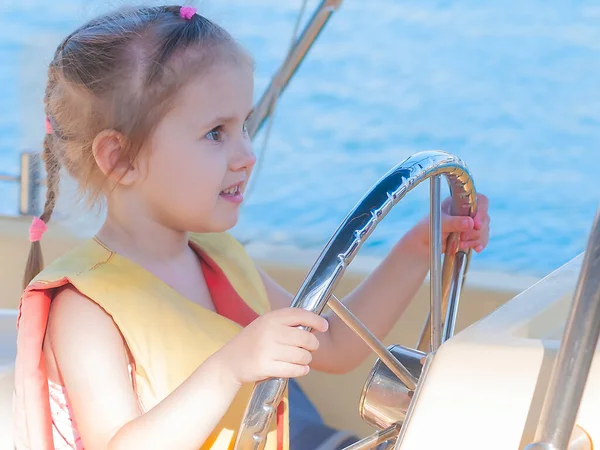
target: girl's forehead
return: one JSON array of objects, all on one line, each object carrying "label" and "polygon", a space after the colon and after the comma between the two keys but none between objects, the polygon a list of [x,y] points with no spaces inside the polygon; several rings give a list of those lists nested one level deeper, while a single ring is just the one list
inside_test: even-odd
[{"label": "girl's forehead", "polygon": [[215,116],[234,117],[245,115],[252,106],[253,98],[254,79],[252,68],[242,64],[218,64],[190,80],[180,91],[173,112],[187,116],[193,116],[200,120],[212,120]]}]

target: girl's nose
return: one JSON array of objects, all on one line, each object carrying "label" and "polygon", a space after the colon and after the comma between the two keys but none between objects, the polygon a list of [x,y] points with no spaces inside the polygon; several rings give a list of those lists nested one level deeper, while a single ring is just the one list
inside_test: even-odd
[{"label": "girl's nose", "polygon": [[232,170],[236,170],[249,169],[253,167],[256,162],[256,156],[253,150],[251,142],[245,140],[239,147],[232,161]]}]

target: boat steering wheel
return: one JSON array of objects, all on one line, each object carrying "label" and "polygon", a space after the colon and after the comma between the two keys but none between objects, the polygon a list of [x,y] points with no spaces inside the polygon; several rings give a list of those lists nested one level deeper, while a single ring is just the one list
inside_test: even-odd
[{"label": "boat steering wheel", "polygon": [[[321,314],[327,304],[379,357],[367,381],[360,400],[361,416],[380,431],[347,449],[367,449],[398,438],[402,425],[416,400],[423,378],[422,374],[439,346],[453,335],[459,299],[472,251],[459,250],[460,233],[453,233],[448,237],[442,266],[441,199],[440,190],[441,176],[445,176],[450,187],[452,215],[474,216],[476,211],[476,194],[473,180],[466,166],[458,157],[442,151],[428,151],[415,154],[393,168],[373,186],[348,215],[328,242],[304,281],[291,306]],[[385,216],[410,190],[429,178],[431,183],[430,231],[431,265],[431,307],[416,350],[395,346],[387,348],[333,295],[334,288],[362,245]],[[288,380],[283,378],[270,378],[256,384],[240,427],[235,446],[235,450],[262,450],[266,443],[266,437]],[[378,391],[387,383],[396,383],[394,408],[387,407],[377,400]],[[422,358],[427,356],[424,370],[421,364]]]}]

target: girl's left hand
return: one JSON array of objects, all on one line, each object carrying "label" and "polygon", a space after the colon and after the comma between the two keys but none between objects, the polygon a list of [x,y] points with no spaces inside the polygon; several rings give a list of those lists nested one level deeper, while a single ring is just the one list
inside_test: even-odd
[{"label": "girl's left hand", "polygon": [[[463,216],[452,216],[449,214],[451,202],[450,198],[445,199],[442,205],[442,250],[445,251],[445,243],[450,233],[455,232],[460,232],[460,249],[465,250],[471,248],[479,253],[488,245],[490,226],[490,218],[488,214],[488,198],[482,194],[477,194],[477,212],[474,218]],[[424,255],[429,255],[429,214],[405,235],[401,242],[415,250],[415,251]]]}]

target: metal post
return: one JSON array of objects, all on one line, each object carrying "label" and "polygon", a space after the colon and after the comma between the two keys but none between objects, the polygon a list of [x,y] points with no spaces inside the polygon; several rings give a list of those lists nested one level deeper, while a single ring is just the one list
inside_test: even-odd
[{"label": "metal post", "polygon": [[526,450],[546,448],[561,450],[566,449],[573,433],[576,419],[600,333],[600,208],[598,208],[587,246],[573,301],[558,354],[551,374],[535,436],[535,442],[526,447]]},{"label": "metal post", "polygon": [[21,215],[36,215],[39,211],[39,187],[41,180],[41,170],[40,157],[39,153],[31,152],[22,152],[21,157],[20,191],[20,206],[19,210]]},{"label": "metal post", "polygon": [[335,10],[341,5],[342,0],[322,0],[294,46],[289,53],[288,56],[272,79],[271,83],[256,105],[253,113],[249,120],[247,127],[249,135],[252,139],[256,135],[269,115],[274,98],[279,97],[284,90],[315,41]]},{"label": "metal post", "polygon": [[[451,284],[443,331],[443,342],[449,340],[454,334],[456,322],[458,314],[458,309],[463,283],[456,282]],[[453,270],[454,274],[453,279],[458,280],[464,280],[467,266],[467,256],[464,252],[460,251],[456,253]]]},{"label": "metal post", "polygon": [[442,326],[443,322],[442,313],[442,268],[441,264],[442,252],[442,229],[441,192],[441,175],[435,175],[430,178],[430,300],[431,322],[430,333],[431,331],[431,351],[434,352],[442,345]]},{"label": "metal post", "polygon": [[[593,450],[593,444],[588,434],[580,427],[576,425],[571,436],[568,446],[565,450]],[[558,448],[552,444],[548,443],[534,443],[527,446],[525,450],[563,450]]]}]

